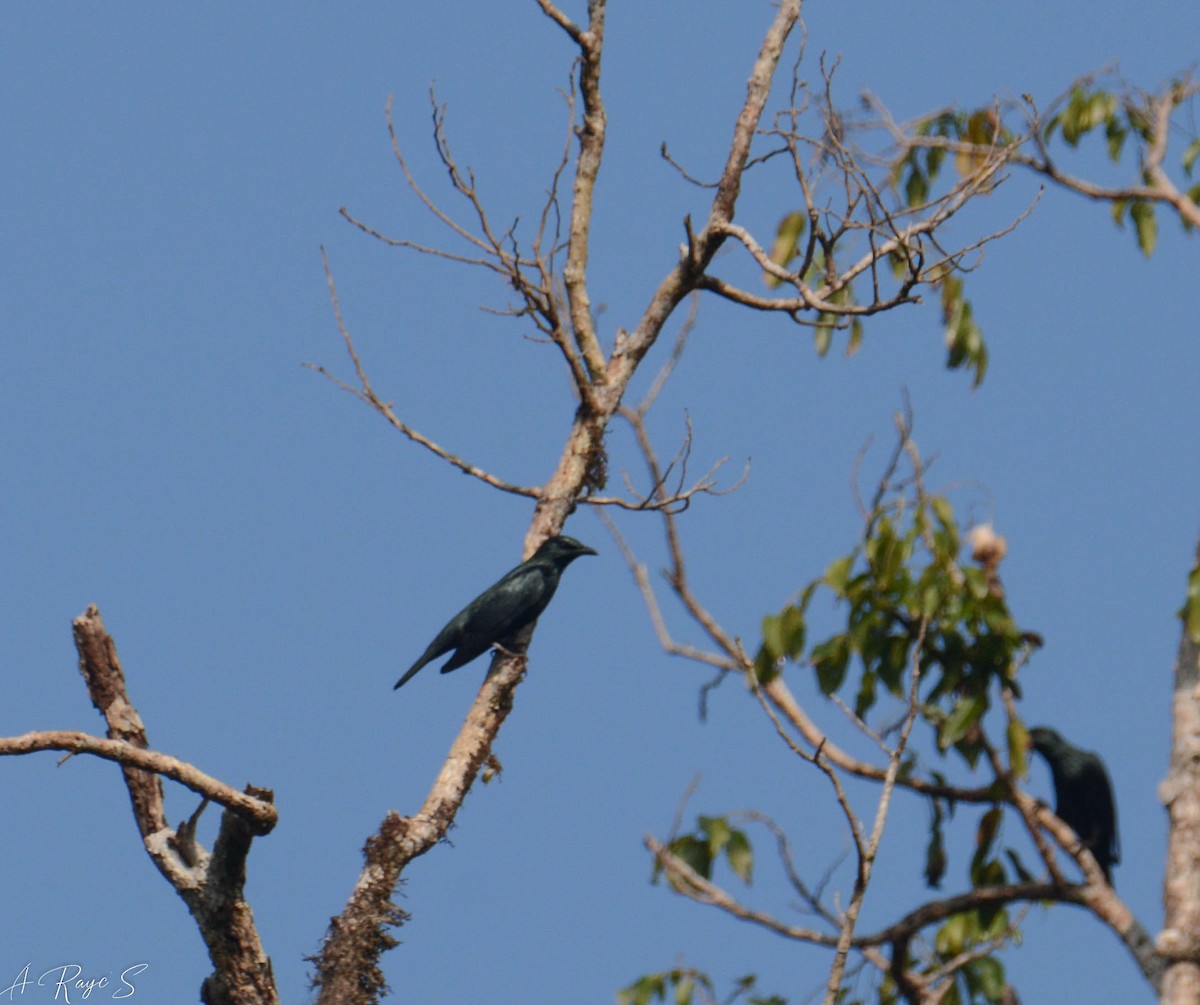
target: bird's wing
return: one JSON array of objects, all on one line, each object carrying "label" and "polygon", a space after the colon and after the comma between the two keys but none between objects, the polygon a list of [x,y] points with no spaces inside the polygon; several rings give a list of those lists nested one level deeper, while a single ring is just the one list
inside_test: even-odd
[{"label": "bird's wing", "polygon": [[1097,756],[1088,763],[1084,776],[1088,795],[1097,828],[1114,864],[1120,861],[1119,835],[1117,829],[1116,810],[1111,783],[1106,770],[1101,760]]},{"label": "bird's wing", "polygon": [[537,618],[549,603],[557,585],[560,570],[554,562],[542,560],[535,557],[517,566],[477,597],[461,611],[441,630],[422,655],[394,686],[400,687],[426,664],[451,650],[455,650],[454,655],[442,668],[443,673],[451,671],[475,659],[494,644],[509,637]]},{"label": "bird's wing", "polygon": [[551,571],[539,564],[526,563],[512,571],[474,600],[461,614],[463,639],[479,645],[477,655],[492,645],[510,636],[537,618],[545,608],[553,592]]}]

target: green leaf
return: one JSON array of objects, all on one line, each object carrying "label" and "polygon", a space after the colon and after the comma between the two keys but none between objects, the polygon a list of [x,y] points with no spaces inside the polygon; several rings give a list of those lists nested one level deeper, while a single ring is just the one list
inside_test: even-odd
[{"label": "green leaf", "polygon": [[715,857],[727,844],[731,830],[727,820],[723,817],[713,817],[702,815],[698,817],[699,830],[707,835],[710,854]]},{"label": "green leaf", "polygon": [[[669,843],[667,850],[705,879],[712,879],[714,861],[723,853],[735,874],[747,884],[751,883],[753,866],[753,851],[745,831],[732,827],[726,817],[699,815],[696,832],[678,837]],[[683,884],[668,873],[668,878],[677,889]],[[656,881],[662,869],[657,863],[652,877]]]},{"label": "green leaf", "polygon": [[1114,118],[1108,121],[1105,132],[1108,152],[1111,161],[1115,163],[1119,161],[1128,131]]},{"label": "green leaf", "polygon": [[919,609],[922,616],[932,619],[940,609],[945,599],[943,594],[941,581],[926,583],[922,589]]},{"label": "green leaf", "polygon": [[927,885],[931,888],[940,888],[948,863],[948,857],[946,852],[942,833],[940,812],[936,812],[931,826],[930,839],[927,846],[924,874]]},{"label": "green leaf", "polygon": [[730,865],[736,875],[748,885],[752,882],[753,860],[753,851],[747,836],[743,831],[734,829],[730,832],[728,841],[725,851]]},{"label": "green leaf", "polygon": [[[995,905],[995,910],[989,909],[981,912],[981,918],[984,918],[983,929],[981,936],[984,941],[1004,937],[1010,930],[1008,911],[1004,905]],[[996,866],[999,877],[994,885],[1006,885],[1008,881],[1004,873],[1002,865],[997,861]]]},{"label": "green leaf", "polygon": [[905,184],[905,194],[908,206],[912,207],[924,204],[928,198],[929,190],[929,181],[923,171],[913,163]]},{"label": "green leaf", "polygon": [[778,656],[772,654],[765,644],[760,646],[755,658],[754,671],[756,677],[759,682],[765,684],[775,679],[779,674],[780,670]]},{"label": "green leaf", "polygon": [[674,994],[675,1005],[691,1005],[695,986],[695,980],[690,977],[686,977],[679,980],[676,984]]},{"label": "green leaf", "polygon": [[[693,835],[686,835],[675,839],[668,846],[668,851],[687,865],[696,873],[706,879],[712,879],[712,856],[709,843]],[[673,887],[678,888],[679,882],[669,873],[668,878]],[[662,868],[656,863],[653,879],[656,881]]]},{"label": "green leaf", "polygon": [[874,534],[866,543],[865,552],[873,574],[880,584],[886,584],[894,578],[902,562],[907,556],[906,550],[901,543],[892,521],[883,515],[877,520]]},{"label": "green leaf", "polygon": [[1073,89],[1068,105],[1051,122],[1047,129],[1047,139],[1052,132],[1055,123],[1061,126],[1064,141],[1073,147],[1077,146],[1080,140],[1085,134],[1101,124],[1107,124],[1114,121],[1117,105],[1116,98],[1108,92],[1100,90],[1088,93],[1078,86]]},{"label": "green leaf", "polygon": [[1006,733],[1010,764],[1013,772],[1017,778],[1026,778],[1028,773],[1029,732],[1020,720],[1014,719],[1009,722]]},{"label": "green leaf", "polygon": [[[799,253],[799,241],[805,231],[808,219],[804,212],[792,212],[783,218],[778,227],[776,236],[768,256],[772,262],[785,268]],[[763,271],[764,281],[769,288],[777,288],[782,281],[771,273]]]},{"label": "green leaf", "polygon": [[1114,199],[1111,204],[1110,211],[1113,219],[1118,227],[1124,227],[1124,221],[1129,209],[1129,204],[1128,200],[1122,199]]},{"label": "green leaf", "polygon": [[942,526],[946,528],[951,528],[956,527],[956,523],[952,505],[944,496],[936,495],[930,498],[930,505],[937,519]]},{"label": "green leaf", "polygon": [[850,648],[848,635],[840,634],[814,647],[809,655],[817,674],[818,684],[824,694],[831,694],[840,688],[845,678],[850,655]]},{"label": "green leaf", "polygon": [[877,675],[869,670],[865,670],[860,681],[860,687],[855,701],[854,712],[859,719],[865,719],[866,714],[874,704],[876,699],[876,687]]},{"label": "green leaf", "polygon": [[1182,156],[1182,165],[1186,173],[1190,176],[1192,172],[1195,162],[1200,155],[1200,138],[1192,141],[1185,150]]},{"label": "green leaf", "polygon": [[974,322],[972,304],[962,296],[962,280],[952,276],[946,276],[941,281],[943,316],[947,349],[947,368],[954,369],[964,367],[976,371],[973,386],[977,387],[981,384],[987,368],[987,352],[982,333]]},{"label": "green leaf", "polygon": [[803,651],[806,639],[806,623],[803,609],[795,605],[789,605],[780,613],[780,639],[783,654],[793,660],[799,658]]},{"label": "green leaf", "polygon": [[1131,107],[1127,109],[1127,118],[1130,126],[1133,131],[1146,142],[1150,142],[1152,130],[1151,120],[1141,111],[1135,107]]},{"label": "green leaf", "polygon": [[1185,603],[1178,613],[1183,622],[1189,637],[1193,643],[1200,644],[1200,553],[1198,553],[1196,562],[1190,571],[1188,576],[1187,597]]},{"label": "green leaf", "polygon": [[1107,123],[1113,120],[1117,107],[1117,98],[1107,91],[1097,91],[1090,96],[1087,109],[1087,125],[1090,130],[1103,123]]},{"label": "green leaf", "polygon": [[937,147],[929,147],[926,151],[926,169],[929,179],[935,178],[940,171],[940,167],[945,155],[945,148]]},{"label": "green leaf", "polygon": [[[972,883],[976,888],[1005,885],[1007,878],[1002,864],[997,859],[984,860],[977,854],[973,859],[970,872]],[[998,905],[980,906],[979,913],[982,923],[990,924],[999,909]]]},{"label": "green leaf", "polygon": [[827,354],[830,347],[835,320],[833,315],[822,312],[817,319],[817,324],[814,330],[814,344],[818,357],[824,358]]},{"label": "green leaf", "polygon": [[839,595],[844,595],[849,578],[849,574],[856,556],[852,553],[836,560],[829,565],[824,574],[824,582]]},{"label": "green leaf", "polygon": [[979,720],[987,707],[987,695],[974,695],[960,698],[942,726],[939,737],[939,747],[945,749],[961,740]]},{"label": "green leaf", "polygon": [[980,992],[988,1002],[999,1003],[1002,999],[1006,986],[1004,966],[996,959],[989,956],[973,961],[971,969],[977,981],[978,987]]},{"label": "green leaf", "polygon": [[981,568],[974,566],[969,566],[962,570],[965,582],[971,599],[977,602],[985,600],[989,595],[989,588],[986,573]]},{"label": "green leaf", "polygon": [[1139,201],[1133,204],[1130,210],[1130,214],[1135,223],[1138,243],[1139,247],[1145,256],[1149,257],[1155,248],[1157,236],[1157,221],[1153,206],[1149,202]]},{"label": "green leaf", "polygon": [[976,842],[976,855],[986,856],[990,851],[1002,819],[1002,812],[999,806],[990,809],[983,814],[977,827]]},{"label": "green leaf", "polygon": [[1084,132],[1083,119],[1084,94],[1081,88],[1077,87],[1073,89],[1069,103],[1058,116],[1061,125],[1064,141],[1074,148]]},{"label": "green leaf", "polygon": [[785,652],[782,619],[779,615],[769,614],[762,619],[762,627],[763,645],[774,661],[783,656]]},{"label": "green leaf", "polygon": [[937,932],[935,938],[935,948],[939,955],[945,958],[955,956],[962,952],[966,946],[968,916],[964,914],[958,914],[950,917],[947,921]]},{"label": "green leaf", "polygon": [[903,697],[904,691],[902,684],[904,672],[910,665],[910,637],[906,634],[888,635],[886,639],[879,647],[878,674],[891,693],[897,697]]},{"label": "green leaf", "polygon": [[850,330],[850,334],[845,352],[846,357],[852,357],[857,353],[861,346],[863,335],[863,325],[860,318],[855,317],[851,323]]},{"label": "green leaf", "polygon": [[618,992],[617,998],[620,1005],[648,1005],[656,999],[661,1001],[665,1001],[666,991],[666,982],[663,974],[656,974],[643,976],[627,987]]},{"label": "green leaf", "polygon": [[955,159],[956,168],[961,176],[968,176],[981,169],[986,163],[989,156],[989,148],[993,147],[997,141],[1003,141],[995,111],[990,108],[982,108],[973,112],[967,121],[963,139],[981,150],[971,152],[963,151],[956,154]]}]

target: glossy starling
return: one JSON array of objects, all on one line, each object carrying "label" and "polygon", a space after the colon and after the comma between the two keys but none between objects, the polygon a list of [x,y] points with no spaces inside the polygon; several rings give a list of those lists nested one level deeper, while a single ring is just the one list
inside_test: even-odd
[{"label": "glossy starling", "polygon": [[538,618],[553,597],[563,569],[578,557],[598,553],[573,538],[561,535],[548,538],[530,558],[512,570],[476,598],[442,629],[419,658],[393,687],[399,688],[426,664],[454,649],[454,654],[440,671],[445,673],[467,664],[496,644],[506,640]]},{"label": "glossy starling", "polygon": [[1111,867],[1119,861],[1119,841],[1117,833],[1115,804],[1110,780],[1103,762],[1098,755],[1072,746],[1056,731],[1047,727],[1037,727],[1030,731],[1031,746],[1045,758],[1051,770],[1056,796],[1056,814],[1076,832],[1083,846],[1090,850],[1111,886]]}]

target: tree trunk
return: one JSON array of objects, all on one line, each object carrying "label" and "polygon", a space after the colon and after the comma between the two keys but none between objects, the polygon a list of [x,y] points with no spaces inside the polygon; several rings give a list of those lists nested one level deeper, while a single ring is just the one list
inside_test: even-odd
[{"label": "tree trunk", "polygon": [[1158,949],[1169,960],[1163,982],[1161,1001],[1166,1005],[1193,1005],[1200,1000],[1200,823],[1200,647],[1190,634],[1185,620],[1175,671],[1172,715],[1173,733],[1169,774],[1160,787],[1160,795],[1169,813],[1169,830],[1164,893],[1165,923],[1157,941]]}]

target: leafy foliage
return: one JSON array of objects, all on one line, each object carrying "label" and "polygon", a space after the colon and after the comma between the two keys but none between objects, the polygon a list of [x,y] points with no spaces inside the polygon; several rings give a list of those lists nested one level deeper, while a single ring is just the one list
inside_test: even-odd
[{"label": "leafy foliage", "polygon": [[[753,865],[753,852],[749,839],[744,831],[731,825],[727,817],[700,815],[694,832],[677,837],[668,844],[667,850],[704,879],[712,880],[714,863],[723,855],[735,874],[747,885],[752,881]],[[663,870],[661,865],[656,862],[652,879],[656,882]],[[668,882],[677,887],[682,881],[668,872]]]},{"label": "leafy foliage", "polygon": [[[799,253],[799,240],[804,235],[808,221],[807,214],[798,211],[787,214],[781,221],[778,227],[776,236],[769,254],[770,261],[785,268]],[[768,287],[773,289],[779,286],[781,279],[764,271],[764,281]]]},{"label": "leafy foliage", "polygon": [[644,975],[616,994],[619,1005],[649,1005],[656,1001],[667,1002],[668,991],[674,991],[671,1000],[676,1005],[689,1005],[693,1002],[697,984],[711,993],[714,987],[709,976],[692,969],[677,968],[667,971]]},{"label": "leafy foliage", "polygon": [[952,369],[965,368],[974,374],[973,386],[978,387],[983,381],[988,366],[988,353],[982,332],[975,322],[971,303],[963,295],[964,282],[960,276],[948,273],[938,284],[940,290],[947,349],[947,368]]},{"label": "leafy foliage", "polygon": [[[1072,89],[1064,106],[1047,120],[1042,134],[1047,142],[1058,132],[1070,147],[1077,147],[1083,138],[1092,131],[1103,129],[1108,156],[1113,163],[1120,161],[1129,136],[1137,141],[1144,183],[1150,183],[1150,174],[1146,167],[1146,150],[1153,142],[1151,105],[1130,95],[1119,96],[1104,88],[1082,83]],[[1157,244],[1158,226],[1154,203],[1145,199],[1115,199],[1112,205],[1113,220],[1122,227],[1126,219],[1132,220],[1139,249],[1149,258]],[[1200,140],[1193,140],[1180,155],[1180,165],[1184,174],[1191,177],[1197,159],[1200,155]],[[1183,101],[1187,90],[1177,81],[1170,90],[1172,104]],[[1200,204],[1200,184],[1190,187],[1186,194],[1193,203]],[[1191,227],[1185,218],[1184,228]]]},{"label": "leafy foliage", "polygon": [[[985,915],[983,911],[967,911],[949,918],[938,930],[935,937],[933,959],[928,966],[931,972],[941,968],[947,962],[962,954],[1005,939],[1011,934],[1007,912],[1001,907]],[[955,973],[954,986],[943,1001],[975,1004],[1001,1005],[1006,984],[1004,966],[995,956],[982,956],[969,962]]]},{"label": "leafy foliage", "polygon": [[1082,138],[1097,127],[1104,126],[1109,156],[1115,163],[1119,158],[1131,127],[1144,139],[1148,139],[1148,132],[1144,118],[1139,117],[1135,120],[1119,116],[1120,106],[1115,96],[1104,89],[1091,89],[1081,83],[1073,88],[1064,108],[1048,120],[1043,131],[1045,139],[1050,140],[1058,130],[1067,144],[1073,148],[1078,146]]},{"label": "leafy foliage", "polygon": [[[907,703],[914,667],[919,669],[918,713],[931,729],[942,756],[957,755],[973,770],[985,749],[981,721],[1000,688],[1020,697],[1015,676],[1030,647],[1041,643],[1036,635],[1022,631],[1011,614],[995,574],[1004,545],[991,534],[991,554],[973,534],[974,562],[963,557],[965,536],[946,496],[925,492],[921,462],[902,425],[900,447],[908,447],[913,467],[911,478],[897,478],[898,462],[905,451],[898,448],[880,484],[862,541],[851,552],[836,559],[786,607],[766,617],[755,667],[760,680],[768,680],[791,664],[810,665],[823,694],[853,693],[853,712],[866,723],[882,702]],[[944,1001],[970,1005],[1001,1003],[1007,987],[1004,968],[993,950],[1016,937],[1005,906],[998,904],[956,914],[947,920],[904,971],[946,981]],[[966,877],[974,890],[1032,879],[1017,853],[1003,844],[1005,786],[997,779],[995,803],[982,805]],[[927,885],[940,887],[950,863],[943,828],[956,807],[950,798],[931,797],[929,835],[923,860]],[[830,594],[845,616],[842,625],[828,637],[812,639],[807,620],[816,594]],[[1008,764],[1016,778],[1026,775],[1029,731],[1015,718],[1004,732]],[[879,986],[879,1002],[899,1002],[904,998],[889,975]],[[908,753],[901,767],[900,779],[911,777],[916,759]],[[932,783],[945,786],[946,778],[938,771],[929,772]],[[951,275],[949,285],[962,283]]]},{"label": "leafy foliage", "polygon": [[[618,1005],[651,1005],[655,1002],[671,1002],[675,1005],[692,1005],[698,998],[703,1002],[714,1003],[718,1001],[713,981],[707,973],[691,968],[677,968],[670,970],[642,976],[617,994]],[[731,992],[724,1000],[725,1005],[744,999],[746,1005],[787,1005],[787,999],[777,995],[764,996],[752,993],[757,983],[757,976],[750,974],[737,979]]]},{"label": "leafy foliage", "polygon": [[[932,732],[938,757],[961,760],[970,771],[986,764],[992,781],[968,790],[948,784],[944,773],[932,770],[917,784],[918,754],[901,744],[898,781],[922,794],[931,812],[923,871],[929,887],[941,886],[949,867],[945,823],[959,808],[975,829],[966,875],[973,891],[1035,881],[1016,851],[1005,846],[1004,829],[1013,780],[1026,776],[1030,732],[1014,714],[1007,719],[1002,751],[984,735],[983,720],[999,694],[1020,698],[1016,673],[1041,638],[1019,629],[995,573],[1004,548],[991,558],[973,535],[975,565],[962,558],[964,535],[947,497],[925,493],[914,447],[912,479],[895,483],[897,451],[874,500],[862,540],[763,622],[751,683],[770,684],[791,667],[811,667],[820,692],[850,707],[862,726],[880,719],[873,738],[887,749],[896,733],[894,711],[911,707]],[[1200,92],[1186,77],[1156,95],[1080,82],[1043,117],[1031,100],[931,115],[910,132],[881,114],[899,153],[890,157],[886,184],[864,186],[858,196],[887,215],[888,223],[922,219],[934,207],[946,208],[945,220],[970,198],[990,192],[1005,165],[1029,170],[1064,187],[1110,203],[1113,220],[1122,229],[1128,220],[1142,254],[1151,256],[1159,240],[1156,208],[1177,210],[1186,229],[1196,219],[1167,175],[1167,131],[1180,129],[1172,114]],[[929,915],[913,914],[913,930],[887,937],[898,958],[880,974],[876,988],[880,1003],[933,1000],[957,1005],[996,1005],[1011,998],[998,948],[1021,937],[1001,899],[1016,902],[1029,896],[1029,890],[1001,890],[927,931]],[[807,296],[793,314],[817,308],[813,340],[819,357],[829,353],[835,331],[849,328],[848,355],[863,338],[859,318],[879,308],[878,275],[873,298],[857,272],[839,273],[833,257],[847,258],[842,236],[858,227],[851,212],[822,214],[809,198],[811,217],[796,211],[782,218],[768,258],[826,299],[822,305]],[[929,246],[907,239],[886,246],[900,302],[913,302],[916,288],[936,288],[942,309],[948,368],[967,370],[978,387],[988,370],[988,350],[963,283],[975,245],[926,261]],[[700,817],[696,831],[672,840],[668,850],[708,880],[722,854],[747,884],[752,860],[749,843],[724,817]],[[1122,188],[1100,186],[1062,170],[1050,150],[1058,139],[1073,151],[1095,132],[1113,163],[1135,160],[1136,179]],[[819,727],[791,718],[825,771],[880,780],[885,772],[827,746]],[[1196,557],[1180,616],[1191,639],[1200,645],[1200,556]],[[809,621],[816,594],[830,595],[839,613],[837,630],[819,635]],[[848,157],[843,119],[830,115],[821,163]],[[1200,159],[1200,140],[1192,139],[1178,156],[1178,170],[1190,180]],[[664,1001],[670,976],[650,975],[646,987]],[[779,689],[769,689],[763,706],[787,710]],[[766,271],[763,279],[771,290],[789,281]],[[871,214],[869,234],[890,236]],[[835,999],[850,1005],[851,990],[842,983]],[[855,810],[845,808],[851,831],[860,833]],[[1184,194],[1200,206],[1199,181]],[[859,844],[860,869],[874,857]],[[972,898],[940,902],[958,910]],[[698,984],[686,983],[687,1002]],[[843,980],[836,962],[830,977]],[[902,428],[902,448],[911,446]]]},{"label": "leafy foliage", "polygon": [[[909,955],[904,972],[929,977],[943,971],[947,964],[959,957],[1011,937],[1006,911],[998,910],[986,921],[978,911],[968,911],[952,916],[937,930],[931,950],[919,959]],[[951,976],[943,978],[951,984],[937,1001],[959,1005],[1002,1005],[1008,985],[1003,964],[993,955],[981,955],[956,968]],[[882,983],[879,994],[880,1005],[897,1005],[904,1000],[890,975]]]},{"label": "leafy foliage", "polygon": [[930,837],[927,847],[924,875],[928,888],[940,888],[948,863],[948,856],[945,846],[943,827],[945,812],[945,801],[933,798],[930,803],[931,811]]},{"label": "leafy foliage", "polygon": [[[1028,639],[1013,619],[1002,594],[991,589],[984,569],[961,563],[962,534],[946,497],[918,494],[912,499],[897,499],[877,513],[862,545],[831,563],[823,576],[803,589],[798,601],[765,618],[756,664],[760,679],[769,679],[786,661],[810,663],[822,693],[833,694],[844,689],[852,667],[857,667],[854,712],[864,720],[884,693],[904,699],[906,672],[916,660],[925,685],[920,714],[936,731],[939,750],[955,749],[973,766],[981,751],[974,728],[989,707],[992,684],[1015,688],[1014,661]],[[827,589],[847,610],[846,627],[806,649],[807,610],[817,589]]]},{"label": "leafy foliage", "polygon": [[[989,107],[966,111],[945,110],[918,123],[915,135],[971,145],[976,149],[965,149],[956,153],[953,162],[960,176],[967,177],[980,170],[987,162],[990,148],[995,150],[1012,145],[1016,140],[1012,132],[1004,126],[996,109]],[[944,145],[913,145],[893,164],[890,180],[894,188],[903,192],[907,206],[913,209],[929,201],[935,179],[940,175],[947,151]]]},{"label": "leafy foliage", "polygon": [[1200,552],[1198,552],[1195,562],[1189,572],[1187,590],[1187,598],[1184,605],[1178,613],[1193,643],[1200,644]]}]

